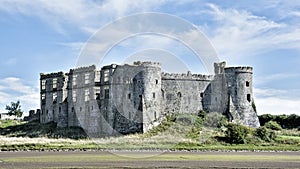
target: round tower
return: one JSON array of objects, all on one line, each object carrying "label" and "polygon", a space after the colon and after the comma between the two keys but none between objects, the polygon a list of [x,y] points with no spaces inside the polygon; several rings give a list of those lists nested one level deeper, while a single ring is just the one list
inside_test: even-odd
[{"label": "round tower", "polygon": [[161,87],[161,64],[156,62],[135,62],[134,65],[138,66],[141,71],[142,76],[141,80],[142,78],[143,93],[141,97],[142,101],[143,123],[143,131],[145,132],[151,128],[153,127],[153,122],[159,119],[159,118],[161,114],[161,102],[162,98]]},{"label": "round tower", "polygon": [[233,103],[238,106],[241,106],[252,102],[252,80],[253,68],[251,67],[228,67],[230,68],[225,68],[225,72],[227,81],[227,85],[229,89],[229,94],[232,98]]},{"label": "round tower", "polygon": [[227,82],[228,92],[228,107],[229,115],[231,116],[231,120],[242,123],[243,124],[252,127],[259,127],[259,122],[256,113],[252,107],[253,99],[253,89],[252,82],[253,68],[251,67],[227,67],[229,68],[225,68],[226,84]]}]

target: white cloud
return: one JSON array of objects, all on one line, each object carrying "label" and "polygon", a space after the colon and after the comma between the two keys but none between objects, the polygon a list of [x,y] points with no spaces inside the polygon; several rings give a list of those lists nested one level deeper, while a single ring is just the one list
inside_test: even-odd
[{"label": "white cloud", "polygon": [[300,115],[300,109],[299,104],[300,106],[300,100],[288,99],[284,99],[273,97],[269,97],[267,98],[255,98],[255,102],[257,109],[259,115],[263,114],[267,114],[267,113],[276,115],[285,114],[296,114]]},{"label": "white cloud", "polygon": [[10,102],[16,102],[18,99],[21,103],[22,109],[26,112],[30,110],[31,109],[35,109],[39,108],[39,92],[37,87],[35,88],[25,84],[23,82],[20,78],[12,77],[6,77],[8,78],[0,79],[0,112],[6,112],[5,107],[5,106],[10,104]]},{"label": "white cloud", "polygon": [[57,43],[60,45],[65,46],[70,48],[76,52],[78,53],[81,49],[86,43],[82,42],[73,42],[65,43],[67,42],[63,42],[61,43]]},{"label": "white cloud", "polygon": [[283,89],[277,89],[267,88],[269,89],[254,88],[253,91],[255,98],[255,102],[257,107],[258,113],[259,115],[268,113],[277,115],[280,114],[299,114],[300,116],[300,90],[298,89],[285,90]]},{"label": "white cloud", "polygon": [[98,1],[72,0],[73,1],[65,0],[32,0],[28,1],[12,0],[2,0],[0,3],[0,10],[13,14],[20,14],[24,15],[37,17],[51,25],[58,31],[65,34],[68,31],[63,27],[67,24],[70,24],[76,27],[82,31],[89,33],[94,33],[94,31],[108,22],[110,22],[115,19],[131,13],[138,12],[144,12],[161,5],[167,1],[161,0],[156,0],[148,1],[144,0],[136,1],[112,0]]},{"label": "white cloud", "polygon": [[280,48],[296,49],[300,49],[300,30],[297,26],[289,25],[284,23],[276,22],[268,18],[261,16],[257,16],[245,10],[230,9],[223,9],[213,4],[208,4],[210,10],[204,12],[210,15],[215,22],[216,25],[212,29],[211,25],[209,28],[201,27],[210,37],[210,39],[217,50],[222,56],[222,57],[227,56],[225,59],[230,60],[233,58],[243,58],[256,53],[260,53]]}]

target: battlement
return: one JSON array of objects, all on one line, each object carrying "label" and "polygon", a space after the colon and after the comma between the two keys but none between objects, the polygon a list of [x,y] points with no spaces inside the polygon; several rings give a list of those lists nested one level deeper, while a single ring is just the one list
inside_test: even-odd
[{"label": "battlement", "polygon": [[56,72],[54,73],[47,74],[41,73],[40,74],[40,78],[41,80],[44,79],[52,78],[63,77],[65,76],[64,72]]},{"label": "battlement", "polygon": [[197,74],[193,74],[189,71],[188,73],[181,73],[183,74],[175,73],[164,73],[163,71],[162,75],[162,79],[165,80],[194,80],[205,81],[209,81],[213,80],[214,75],[207,75]]},{"label": "battlement", "polygon": [[102,69],[113,69],[117,67],[119,65],[113,64],[109,65],[107,65],[102,67]]},{"label": "battlement", "polygon": [[87,72],[93,71],[97,68],[96,67],[95,65],[90,65],[92,66],[82,67],[77,68],[73,69],[70,69],[70,74],[73,74],[75,71],[76,73]]},{"label": "battlement", "polygon": [[162,63],[156,62],[145,62],[137,61],[132,64],[135,66],[159,66],[160,68],[161,64]]},{"label": "battlement", "polygon": [[225,73],[253,73],[253,68],[249,66],[243,66],[241,67],[226,67],[225,69]]}]

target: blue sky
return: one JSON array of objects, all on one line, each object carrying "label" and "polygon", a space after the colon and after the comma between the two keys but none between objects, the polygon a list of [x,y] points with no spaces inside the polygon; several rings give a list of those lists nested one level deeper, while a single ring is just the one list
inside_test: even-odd
[{"label": "blue sky", "polygon": [[[85,44],[96,31],[115,20],[129,15],[146,12],[157,12],[170,14],[182,18],[196,26],[209,40],[214,47],[220,60],[226,60],[228,66],[243,65],[249,65],[254,67],[254,95],[259,114],[267,113],[278,114],[289,114],[293,113],[300,114],[300,1],[275,0],[253,1],[187,0],[182,1],[168,0],[145,0],[133,1],[111,0],[104,1],[96,0],[92,1],[76,0],[69,1],[65,0],[0,0],[0,55],[1,59],[0,66],[0,112],[5,112],[5,106],[12,101],[20,100],[24,110],[39,108],[39,72],[67,71],[76,65],[78,56]],[[113,61],[120,59],[120,63],[125,59],[120,55],[126,53],[126,49],[130,49],[132,54],[140,52],[138,48],[134,48],[127,44],[140,44],[157,51],[158,45],[165,54],[187,55],[185,47],[178,47],[177,43],[170,39],[146,35],[134,37],[118,44],[119,45],[108,54],[117,58]],[[201,73],[200,69],[193,68],[192,72]],[[195,66],[191,61],[187,65]],[[185,59],[183,55],[181,59]]]}]

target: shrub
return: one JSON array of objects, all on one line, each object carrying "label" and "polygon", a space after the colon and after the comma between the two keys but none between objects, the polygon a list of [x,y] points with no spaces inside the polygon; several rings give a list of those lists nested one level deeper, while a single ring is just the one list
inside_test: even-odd
[{"label": "shrub", "polygon": [[276,136],[275,132],[273,131],[268,129],[268,128],[264,126],[262,127],[257,128],[254,134],[256,136],[262,140],[264,141],[271,142],[273,140],[275,140]]},{"label": "shrub", "polygon": [[282,130],[282,128],[277,122],[273,121],[268,121],[270,122],[267,122],[264,126],[269,129],[274,130],[279,130],[277,131]]},{"label": "shrub", "polygon": [[227,123],[227,131],[225,133],[225,137],[227,142],[233,144],[242,144],[246,143],[246,139],[249,132],[249,129],[245,126],[238,124],[229,123],[228,125]]},{"label": "shrub", "polygon": [[204,123],[205,126],[209,127],[218,128],[216,127],[221,128],[223,125],[224,127],[227,123],[227,118],[223,115],[219,113],[215,112],[210,112],[212,113],[208,113],[206,119]]},{"label": "shrub", "polygon": [[192,114],[181,114],[176,117],[176,122],[181,123],[179,124],[185,125],[187,126],[192,125],[196,127],[201,128],[203,125],[203,119],[196,115]]}]

